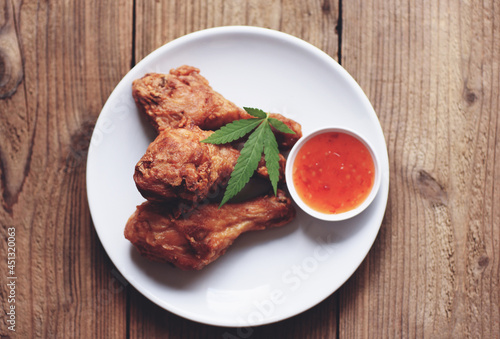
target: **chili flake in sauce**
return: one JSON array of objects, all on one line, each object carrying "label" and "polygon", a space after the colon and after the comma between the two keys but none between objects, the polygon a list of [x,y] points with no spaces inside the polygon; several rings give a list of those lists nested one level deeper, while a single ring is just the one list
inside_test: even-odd
[{"label": "chili flake in sauce", "polygon": [[375,175],[374,162],[368,149],[360,140],[348,134],[340,132],[327,132],[313,137],[304,144],[297,154],[293,168],[293,182],[298,194],[307,205],[316,211],[328,214],[337,214],[349,211],[359,206],[368,196],[374,183]]}]

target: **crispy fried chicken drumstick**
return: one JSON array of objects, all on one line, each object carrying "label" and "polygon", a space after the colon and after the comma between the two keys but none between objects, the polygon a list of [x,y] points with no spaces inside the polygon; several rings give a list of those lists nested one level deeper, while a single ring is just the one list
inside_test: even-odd
[{"label": "crispy fried chicken drumstick", "polygon": [[[134,180],[139,191],[148,200],[137,208],[126,224],[125,235],[145,258],[161,262],[169,262],[183,270],[198,270],[220,257],[240,234],[248,231],[259,230],[285,225],[295,217],[295,211],[289,197],[279,188],[276,197],[271,194],[238,203],[228,203],[219,208],[219,203],[207,199],[218,192],[218,188],[226,185],[241,153],[233,144],[217,145],[201,142],[219,128],[235,120],[252,118],[249,114],[213,90],[206,79],[200,75],[198,69],[188,66],[182,66],[165,74],[147,74],[133,83],[133,96],[139,109],[151,122],[159,133],[135,167]],[[283,122],[297,134],[290,134],[274,131],[280,150],[289,150],[301,136],[301,125],[278,114],[270,115]],[[264,156],[255,172],[260,176],[269,177]],[[280,154],[280,180],[284,177],[285,158]]]},{"label": "crispy fried chicken drumstick", "polygon": [[169,74],[150,73],[133,82],[132,91],[133,96],[140,110],[147,116],[158,131],[167,127],[183,127],[187,124],[189,119],[202,129],[214,130],[232,121],[243,118],[244,111],[231,102],[225,99],[211,88],[208,81],[200,75],[198,69],[190,66],[182,66],[176,69],[171,70]]},{"label": "crispy fried chicken drumstick", "polygon": [[[226,185],[241,152],[229,145],[216,145],[200,142],[214,132],[204,131],[195,125],[185,128],[179,128],[163,130],[149,146],[145,154],[136,165],[134,177],[137,188],[144,197],[151,201],[161,202],[180,199],[193,203],[197,203],[216,191],[218,186],[222,187]],[[256,173],[263,177],[268,177],[265,161],[261,161]],[[280,153],[280,168],[282,179],[284,176],[285,158]]]},{"label": "crispy fried chicken drumstick", "polygon": [[[150,73],[141,78],[134,81],[132,87],[132,94],[140,111],[149,119],[158,132],[166,128],[173,128],[184,127],[192,123],[205,130],[215,130],[235,120],[252,118],[248,113],[213,90],[206,79],[199,74],[199,69],[185,65],[176,69],[172,69],[169,74]],[[275,131],[280,149],[288,151],[302,135],[300,124],[279,114],[272,114],[272,116],[288,125],[297,134],[288,134]]]},{"label": "crispy fried chicken drumstick", "polygon": [[277,196],[271,195],[264,196],[242,203],[227,204],[219,209],[217,204],[211,204],[201,205],[188,215],[176,216],[175,208],[167,206],[157,205],[148,202],[142,203],[128,220],[125,230],[125,237],[130,240],[142,255],[151,260],[162,262],[169,262],[184,270],[198,270],[220,257],[240,234],[248,231],[261,230],[284,225],[293,219],[295,215],[295,211],[289,197],[285,195],[283,191],[279,190]]}]

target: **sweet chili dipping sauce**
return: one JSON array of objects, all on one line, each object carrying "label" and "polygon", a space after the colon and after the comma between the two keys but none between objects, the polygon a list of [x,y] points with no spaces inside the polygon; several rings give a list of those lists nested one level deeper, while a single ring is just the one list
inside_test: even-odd
[{"label": "sweet chili dipping sauce", "polygon": [[348,134],[340,132],[327,132],[315,136],[306,142],[298,152],[293,165],[293,182],[298,194],[307,205],[316,211],[328,214],[336,214],[346,212],[357,207],[368,197],[375,180],[375,168],[370,152],[364,144],[356,138]]}]

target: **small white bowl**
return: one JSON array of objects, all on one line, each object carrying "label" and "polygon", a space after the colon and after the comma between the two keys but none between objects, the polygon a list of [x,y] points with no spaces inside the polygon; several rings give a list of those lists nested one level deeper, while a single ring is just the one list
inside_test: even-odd
[{"label": "small white bowl", "polygon": [[[301,137],[291,150],[288,156],[286,166],[285,173],[287,186],[293,199],[300,208],[310,215],[318,219],[329,221],[339,221],[354,217],[360,213],[368,207],[374,199],[379,189],[381,180],[381,172],[380,163],[374,150],[370,143],[359,134],[350,129],[342,127],[324,127]],[[371,191],[365,200],[360,205],[353,209],[342,213],[332,214],[323,213],[315,210],[308,206],[299,196],[294,185],[293,178],[293,167],[297,153],[305,143],[313,137],[328,132],[338,132],[350,135],[361,141],[370,152],[372,158],[374,163],[375,172],[374,177],[374,182]]]}]

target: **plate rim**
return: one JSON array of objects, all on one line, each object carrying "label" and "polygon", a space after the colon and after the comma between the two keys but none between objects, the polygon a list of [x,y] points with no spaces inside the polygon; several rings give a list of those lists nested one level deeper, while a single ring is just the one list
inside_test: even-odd
[{"label": "plate rim", "polygon": [[[234,25],[235,26],[221,26],[198,30],[176,38],[154,50],[142,59],[127,72],[114,88],[100,112],[96,122],[96,127],[110,102],[118,95],[117,90],[133,76],[134,70],[148,64],[149,61],[165,51],[190,42],[197,39],[227,34],[245,34],[269,37],[289,42],[319,57],[336,69],[356,90],[364,102],[364,106],[370,109],[376,118],[380,132],[384,136],[381,124],[371,103],[363,90],[353,77],[333,58],[319,48],[306,41],[292,35],[276,30],[262,27]],[[116,262],[107,242],[103,241],[103,237],[95,222],[95,208],[91,201],[92,191],[89,178],[89,173],[93,163],[92,156],[94,132],[93,132],[87,156],[86,175],[86,191],[90,214],[94,228],[106,253],[115,267],[126,280],[145,297],[160,307],[186,319],[200,323],[209,325],[235,328],[244,326],[233,321],[229,322],[224,320],[214,321],[182,309],[161,299],[140,284],[136,283],[134,278],[127,274]],[[385,162],[387,173],[383,174],[386,179],[386,187],[381,186],[378,194],[384,194],[383,209],[380,220],[376,220],[378,227],[359,263],[354,264],[344,280],[330,288],[327,294],[312,301],[308,306],[279,317],[272,317],[256,324],[248,325],[254,327],[275,323],[292,317],[309,310],[328,298],[349,280],[365,259],[372,247],[379,233],[387,208],[389,194],[389,172],[390,168],[388,160],[387,144],[384,137],[385,159],[380,160]]]}]

